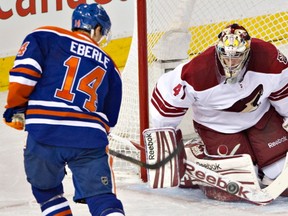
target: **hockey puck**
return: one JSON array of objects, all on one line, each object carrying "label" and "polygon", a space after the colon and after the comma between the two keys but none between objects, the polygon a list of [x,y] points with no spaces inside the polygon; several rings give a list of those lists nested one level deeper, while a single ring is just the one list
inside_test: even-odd
[{"label": "hockey puck", "polygon": [[227,188],[227,192],[231,194],[236,194],[239,190],[239,185],[238,184],[234,182],[230,182],[229,184],[228,182]]}]

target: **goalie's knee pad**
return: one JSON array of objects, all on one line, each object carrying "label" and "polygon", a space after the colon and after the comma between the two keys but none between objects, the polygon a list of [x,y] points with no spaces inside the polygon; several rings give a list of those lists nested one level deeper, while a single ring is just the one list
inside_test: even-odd
[{"label": "goalie's knee pad", "polygon": [[86,203],[88,204],[89,210],[92,216],[115,216],[125,216],[123,206],[120,200],[116,198],[116,195],[111,193],[112,194],[107,194],[97,195],[92,197],[86,198]]},{"label": "goalie's knee pad", "polygon": [[[209,155],[205,153],[204,145],[200,141],[194,140],[194,141],[185,145],[185,151],[187,156],[186,167],[186,171],[184,176],[182,177],[180,187],[186,187],[195,188],[197,184],[199,187],[208,198],[227,202],[238,201],[242,199],[230,193],[226,192],[228,188],[227,182],[224,182],[222,178],[215,175],[211,174],[211,178],[215,180],[214,184],[211,185],[210,181],[204,180],[207,178],[200,178],[205,176],[205,170],[197,170],[192,164],[199,165],[204,169],[211,170],[224,176],[232,181],[236,181],[241,182],[247,186],[255,189],[259,187],[258,178],[255,171],[255,168],[249,155],[225,156],[215,156]],[[196,175],[197,171],[200,176],[198,179]]]}]

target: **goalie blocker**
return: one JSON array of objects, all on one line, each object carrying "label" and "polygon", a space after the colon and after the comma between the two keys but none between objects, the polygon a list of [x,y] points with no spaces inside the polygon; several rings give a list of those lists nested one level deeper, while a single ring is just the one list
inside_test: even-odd
[{"label": "goalie blocker", "polygon": [[[283,171],[275,181],[265,189],[261,189],[250,155],[245,154],[230,156],[213,156],[205,154],[203,145],[201,140],[194,139],[185,144],[185,151],[182,151],[168,163],[156,170],[148,170],[148,179],[150,187],[155,188],[175,187],[176,186],[187,188],[200,188],[208,198],[224,201],[234,201],[245,200],[260,205],[264,205],[269,203],[281,194],[288,186],[286,180],[288,177],[287,159]],[[181,131],[167,127],[165,128],[156,128],[146,129],[143,133],[146,149],[147,163],[155,163],[160,161],[172,152],[179,145],[183,145],[182,136]]]}]

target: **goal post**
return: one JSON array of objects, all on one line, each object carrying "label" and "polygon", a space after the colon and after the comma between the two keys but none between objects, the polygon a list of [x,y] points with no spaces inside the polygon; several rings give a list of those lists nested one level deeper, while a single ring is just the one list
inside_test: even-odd
[{"label": "goal post", "polygon": [[[134,142],[143,144],[141,131],[150,126],[148,101],[152,91],[159,77],[164,73],[168,72],[181,63],[188,61],[196,56],[210,46],[215,45],[218,35],[225,26],[234,23],[238,23],[246,28],[250,35],[270,42],[277,46],[287,57],[288,55],[288,2],[281,0],[219,0],[215,1],[207,0],[137,0],[135,6],[134,32],[127,61],[122,73],[123,87],[123,99],[118,122],[112,132],[122,139],[110,139],[110,148],[145,161],[145,155],[133,146],[123,140],[129,140]],[[196,135],[192,126],[192,117],[193,113],[189,110],[180,125],[184,138],[190,138]],[[118,160],[116,169],[133,171],[145,181],[147,180],[146,171],[134,166]]]},{"label": "goal post", "polygon": [[[147,49],[147,23],[146,4],[146,0],[137,0],[137,24],[142,28],[137,27],[138,37],[138,67],[139,99],[139,119],[140,123],[139,130],[140,135],[145,129],[149,128],[149,112],[148,99],[149,95],[148,86],[148,72]],[[147,181],[147,172],[145,168],[141,167],[140,170],[140,175],[141,179],[145,182]],[[144,151],[140,151],[140,161],[146,161],[146,155]],[[139,136],[140,145],[144,147],[144,141],[142,136]]]}]

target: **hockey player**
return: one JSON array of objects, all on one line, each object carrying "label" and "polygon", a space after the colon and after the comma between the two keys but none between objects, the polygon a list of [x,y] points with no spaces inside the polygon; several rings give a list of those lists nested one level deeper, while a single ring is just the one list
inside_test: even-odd
[{"label": "hockey player", "polygon": [[98,44],[104,38],[109,36],[111,25],[110,18],[102,6],[94,4],[81,4],[76,7],[72,15],[72,31],[56,27],[41,27],[35,30],[26,37],[16,57],[13,67],[10,72],[10,81],[6,109],[3,116],[8,125],[17,129],[23,129],[25,119],[25,128],[28,134],[24,157],[25,170],[28,181],[31,185],[33,194],[41,207],[42,215],[50,216],[55,215],[73,215],[65,197],[62,183],[65,173],[65,165],[67,164],[73,175],[73,181],[75,189],[74,202],[87,203],[92,216],[116,216],[124,215],[123,205],[115,194],[115,187],[113,175],[110,165],[110,159],[107,154],[108,136],[109,131],[117,122],[122,96],[122,83],[119,71],[112,60],[101,48]]},{"label": "hockey player", "polygon": [[219,40],[216,45],[209,48],[187,63],[181,64],[172,71],[164,74],[160,77],[152,94],[151,101],[151,111],[153,127],[159,128],[164,127],[177,127],[189,107],[193,110],[193,122],[195,130],[204,143],[206,151],[209,155],[216,155],[220,156],[240,154],[249,154],[260,173],[264,173],[263,184],[267,185],[281,173],[288,148],[288,67],[287,58],[271,44],[256,38],[251,38],[245,28],[237,24],[233,24],[226,27],[218,36]]}]

